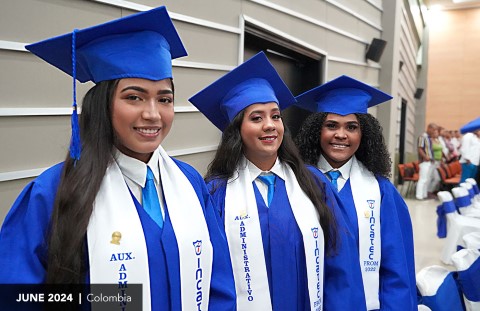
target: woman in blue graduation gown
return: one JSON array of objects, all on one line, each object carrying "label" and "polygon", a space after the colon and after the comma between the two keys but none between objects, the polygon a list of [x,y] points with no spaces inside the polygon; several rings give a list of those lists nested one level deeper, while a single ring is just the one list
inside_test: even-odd
[{"label": "woman in blue graduation gown", "polygon": [[389,100],[391,96],[347,76],[342,76],[323,85],[306,92],[296,97],[299,107],[315,112],[306,119],[296,138],[296,143],[305,162],[316,166],[327,175],[338,190],[338,194],[342,202],[342,212],[347,225],[354,234],[358,251],[357,258],[362,275],[361,282],[355,287],[364,293],[368,310],[417,310],[412,224],[406,204],[389,179],[391,162],[383,137],[380,124],[375,118],[367,113],[367,108]]},{"label": "woman in blue graduation gown", "polygon": [[30,51],[82,82],[91,81],[97,84],[85,95],[78,125],[75,114],[72,118],[73,131],[70,152],[65,162],[51,167],[26,186],[7,215],[0,234],[0,283],[46,284],[117,284],[123,288],[132,283],[143,283],[142,310],[235,310],[235,292],[226,239],[219,223],[220,219],[202,177],[189,165],[169,157],[160,145],[172,127],[174,94],[171,59],[187,55],[165,8],[161,7],[27,46]]},{"label": "woman in blue graduation gown", "polygon": [[[223,132],[221,143],[206,175],[207,184],[224,221],[234,273],[237,296],[237,309],[245,310],[336,310],[327,306],[333,305],[333,300],[343,300],[338,305],[351,310],[365,303],[362,295],[350,295],[350,285],[355,283],[346,279],[361,278],[359,274],[349,272],[352,256],[348,249],[355,249],[352,239],[337,238],[334,216],[342,217],[332,192],[321,173],[313,167],[310,172],[301,160],[293,142],[283,124],[280,111],[294,103],[294,98],[264,54],[259,53],[189,99],[209,120]],[[347,229],[341,219],[338,223],[339,232]],[[331,257],[324,261],[324,255]],[[331,204],[332,212],[326,205]]]}]

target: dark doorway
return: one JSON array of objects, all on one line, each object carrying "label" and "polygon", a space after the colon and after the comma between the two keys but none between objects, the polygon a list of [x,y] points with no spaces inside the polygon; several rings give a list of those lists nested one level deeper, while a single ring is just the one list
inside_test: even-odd
[{"label": "dark doorway", "polygon": [[[399,163],[401,164],[405,163],[405,157],[406,125],[407,103],[408,103],[406,99],[402,98],[401,107],[400,125],[399,142]],[[399,183],[401,183],[401,177],[399,173]]]},{"label": "dark doorway", "polygon": [[[251,25],[246,25],[245,29],[244,60],[247,60],[259,52],[264,51],[269,59],[289,88],[294,96],[296,96],[322,83],[321,79],[323,70],[322,65],[322,56],[301,47],[296,44],[276,35],[257,28]],[[289,107],[282,112],[284,121],[294,138],[305,119],[311,113],[300,108],[294,107]]]}]

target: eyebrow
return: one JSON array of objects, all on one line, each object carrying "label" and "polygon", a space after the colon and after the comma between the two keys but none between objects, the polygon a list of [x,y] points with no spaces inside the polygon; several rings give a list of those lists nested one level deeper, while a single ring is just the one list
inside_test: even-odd
[{"label": "eyebrow", "polygon": [[[129,90],[134,90],[143,93],[148,93],[147,90],[141,87],[137,86],[128,86],[121,90],[121,94],[122,93]],[[157,92],[157,95],[168,94],[173,94],[173,91],[170,89],[162,89]]]},{"label": "eyebrow", "polygon": [[[269,111],[262,110],[253,110],[255,111],[251,111],[249,115],[251,115],[255,113],[269,113]],[[274,109],[270,110],[270,112],[280,112],[280,109],[278,108],[272,108]]]},{"label": "eyebrow", "polygon": [[[328,119],[323,122],[325,123],[340,123],[339,121],[335,120],[328,120]],[[359,122],[357,121],[351,120],[353,121],[348,121],[344,123],[349,124],[357,124],[358,126]]]}]

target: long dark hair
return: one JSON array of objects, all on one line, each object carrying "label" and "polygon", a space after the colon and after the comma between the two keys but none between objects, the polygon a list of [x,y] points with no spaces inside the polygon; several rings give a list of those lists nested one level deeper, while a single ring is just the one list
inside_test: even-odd
[{"label": "long dark hair", "polygon": [[111,120],[111,112],[112,98],[119,80],[99,82],[88,91],[83,100],[81,113],[79,121],[82,144],[81,158],[75,162],[67,155],[64,165],[52,215],[48,243],[48,250],[47,283],[61,283],[65,284],[78,283],[84,283],[86,270],[85,264],[86,256],[85,237],[95,198],[99,189],[107,168],[113,159],[112,154],[114,143],[114,132]]},{"label": "long dark hair", "polygon": [[[112,109],[113,97],[119,80],[111,80],[98,83],[87,92],[82,103],[82,112],[79,119],[82,147],[81,158],[75,162],[67,155],[64,165],[51,219],[48,240],[48,250],[47,283],[60,283],[64,284],[79,283],[84,283],[86,274],[86,242],[85,238],[90,217],[92,213],[94,202],[107,168],[113,160],[112,154],[116,139],[112,123]],[[173,93],[174,89],[173,79],[170,79]]]},{"label": "long dark hair", "polygon": [[[327,246],[333,250],[336,249],[336,224],[330,209],[325,205],[324,191],[316,184],[312,173],[306,168],[305,164],[302,160],[286,126],[282,143],[279,148],[278,153],[279,159],[290,166],[294,173],[300,186],[309,198],[316,208],[320,217],[320,223],[323,229],[325,242]],[[218,148],[213,161],[209,164],[205,179],[207,182],[218,178],[221,182],[217,184],[226,183],[229,178],[234,176],[237,170],[244,151],[240,130],[244,116],[245,109],[236,116],[224,131]],[[216,191],[214,187],[212,191]]]},{"label": "long dark hair", "polygon": [[[356,158],[370,171],[375,175],[388,178],[391,174],[391,159],[382,132],[382,127],[376,118],[368,114],[355,114],[359,122],[362,135],[360,145],[355,154]],[[303,123],[300,130],[295,138],[295,142],[302,158],[308,164],[317,165],[319,158],[322,153],[320,142],[320,136],[323,125],[328,113],[321,112],[311,114]]]}]

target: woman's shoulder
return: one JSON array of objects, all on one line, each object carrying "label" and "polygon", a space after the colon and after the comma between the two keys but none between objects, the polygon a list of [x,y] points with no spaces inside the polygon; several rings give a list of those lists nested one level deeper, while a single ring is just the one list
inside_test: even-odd
[{"label": "woman's shoulder", "polygon": [[319,169],[317,169],[319,168],[315,166],[310,164],[306,164],[304,165],[308,168],[307,169],[314,173],[318,173],[319,172],[321,173]]},{"label": "woman's shoulder", "polygon": [[59,180],[64,166],[64,162],[60,162],[48,168],[39,175],[34,181],[40,183],[49,182],[53,180]]},{"label": "woman's shoulder", "polygon": [[394,184],[387,178],[383,176],[376,176],[376,178],[379,184],[380,190],[383,196],[387,195],[387,194],[392,196],[396,198],[398,197],[401,198],[401,196]]},{"label": "woman's shoulder", "polygon": [[171,158],[188,178],[190,179],[193,178],[196,180],[203,180],[202,176],[200,174],[194,167],[187,163],[172,157]]},{"label": "woman's shoulder", "polygon": [[383,176],[379,175],[375,175],[375,177],[377,180],[380,186],[386,188],[390,189],[391,188],[395,188],[391,181],[387,178]]},{"label": "woman's shoulder", "polygon": [[35,190],[34,192],[41,194],[42,193],[48,194],[52,193],[56,193],[56,191],[60,182],[62,172],[64,164],[64,162],[61,162],[52,166],[48,168],[26,186],[24,190],[28,188]]},{"label": "woman's shoulder", "polygon": [[323,175],[319,168],[313,165],[309,164],[305,164],[305,167],[311,172],[316,175]]},{"label": "woman's shoulder", "polygon": [[329,182],[329,181],[325,175],[326,174],[322,173],[318,167],[308,164],[306,164],[307,169],[317,178],[321,181],[325,183],[325,182]]},{"label": "woman's shoulder", "polygon": [[227,180],[224,178],[211,178],[213,179],[209,179],[206,183],[209,191],[212,195],[218,194],[219,191],[226,189],[227,184]]},{"label": "woman's shoulder", "polygon": [[192,186],[197,195],[201,201],[206,202],[209,200],[209,193],[203,178],[200,174],[194,167],[187,163],[179,160],[172,157],[172,159],[186,177]]},{"label": "woman's shoulder", "polygon": [[4,226],[11,224],[17,225],[26,219],[30,223],[41,223],[45,225],[47,224],[54,205],[55,198],[60,180],[63,167],[63,163],[59,163],[49,168],[43,172],[36,178],[28,184],[26,185],[13,204],[4,221]]}]

